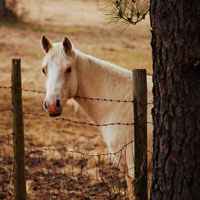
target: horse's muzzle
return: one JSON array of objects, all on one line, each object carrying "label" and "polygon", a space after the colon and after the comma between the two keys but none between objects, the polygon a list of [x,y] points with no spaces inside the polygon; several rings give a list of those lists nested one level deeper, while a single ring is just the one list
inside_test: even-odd
[{"label": "horse's muzzle", "polygon": [[54,117],[60,116],[62,113],[62,107],[60,103],[61,102],[57,100],[55,104],[49,104],[46,102],[44,102],[43,106],[45,110],[45,111],[49,113],[49,116]]},{"label": "horse's muzzle", "polygon": [[52,117],[56,117],[61,115],[62,113],[62,109],[61,105],[57,106],[49,106],[48,109],[49,115]]},{"label": "horse's muzzle", "polygon": [[49,116],[52,117],[57,117],[61,115],[63,113],[61,112],[49,112]]}]

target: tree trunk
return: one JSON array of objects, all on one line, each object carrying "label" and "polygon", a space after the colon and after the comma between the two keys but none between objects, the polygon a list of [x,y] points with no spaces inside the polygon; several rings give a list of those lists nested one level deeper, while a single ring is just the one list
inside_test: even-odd
[{"label": "tree trunk", "polygon": [[0,0],[0,17],[2,17],[6,15],[6,9],[7,11],[6,7],[6,4],[5,0]]},{"label": "tree trunk", "polygon": [[200,0],[195,0],[191,1],[185,0],[151,0],[150,14],[151,18],[152,34],[152,45],[153,65],[154,101],[153,118],[154,122],[153,149],[153,178],[151,200],[200,200]]}]

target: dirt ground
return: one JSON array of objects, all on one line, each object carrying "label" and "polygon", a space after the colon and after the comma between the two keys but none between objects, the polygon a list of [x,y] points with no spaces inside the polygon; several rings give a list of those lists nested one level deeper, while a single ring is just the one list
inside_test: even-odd
[{"label": "dirt ground", "polygon": [[[0,86],[10,86],[11,66],[11,58],[18,57],[22,58],[22,70],[23,88],[39,90],[43,90],[44,84],[44,78],[41,72],[41,62],[43,55],[40,43],[41,36],[45,34],[54,41],[60,41],[65,35],[71,39],[75,46],[83,51],[103,59],[113,62],[129,69],[145,67],[150,74],[151,72],[150,26],[148,17],[142,22],[135,26],[131,26],[125,23],[119,22],[115,22],[110,15],[106,15],[110,12],[101,1],[87,0],[59,0],[55,1],[51,0],[39,0],[37,2],[33,0],[28,1],[24,0],[18,7],[19,14],[23,11],[23,18],[24,22],[0,21]],[[106,147],[99,132],[94,128],[81,126],[74,126],[61,120],[54,120],[48,117],[42,110],[42,104],[43,94],[28,92],[23,92],[23,100],[25,116],[25,140],[27,148],[45,146],[63,146],[76,151],[95,153],[103,152],[107,151]],[[0,142],[2,146],[0,153],[7,159],[6,161],[0,157],[1,161],[8,163],[12,152],[11,144],[11,113],[6,111],[1,112],[1,110],[10,109],[11,105],[10,93],[10,89],[0,89]],[[63,117],[71,116],[69,117],[76,120],[85,119],[85,115],[80,110],[76,114],[73,107],[66,106]],[[45,151],[45,158],[41,152],[41,159],[47,159],[45,166],[47,167],[52,164],[52,159],[58,159],[61,154],[57,150],[52,153],[52,151]],[[151,127],[149,127],[149,151],[151,151]],[[34,190],[32,184],[30,193]],[[38,168],[42,165],[40,162]],[[27,149],[27,153],[31,150]]]}]

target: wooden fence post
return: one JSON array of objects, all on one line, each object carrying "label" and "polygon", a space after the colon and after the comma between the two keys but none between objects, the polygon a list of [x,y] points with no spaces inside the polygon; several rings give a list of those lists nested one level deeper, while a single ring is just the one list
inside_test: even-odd
[{"label": "wooden fence post", "polygon": [[13,137],[14,157],[14,178],[15,200],[26,200],[26,188],[25,175],[24,156],[25,152],[24,147],[24,130],[23,117],[22,98],[21,77],[21,63],[20,59],[13,59],[12,62],[12,99],[13,119]]},{"label": "wooden fence post", "polygon": [[135,175],[134,180],[133,189],[135,197],[136,200],[147,200],[148,198],[148,194],[147,173],[147,85],[146,70],[144,69],[136,69],[134,70],[133,71],[133,86],[134,112],[134,150],[133,148],[134,154],[135,163],[134,167],[135,167],[134,171]]}]

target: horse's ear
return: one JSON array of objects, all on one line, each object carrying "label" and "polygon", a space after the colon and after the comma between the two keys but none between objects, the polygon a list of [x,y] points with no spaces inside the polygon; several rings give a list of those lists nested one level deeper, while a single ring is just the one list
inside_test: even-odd
[{"label": "horse's ear", "polygon": [[47,53],[52,46],[50,41],[43,35],[41,40],[42,46],[45,52]]},{"label": "horse's ear", "polygon": [[72,45],[70,40],[66,37],[65,37],[63,41],[63,47],[66,53],[69,53],[72,49]]}]

